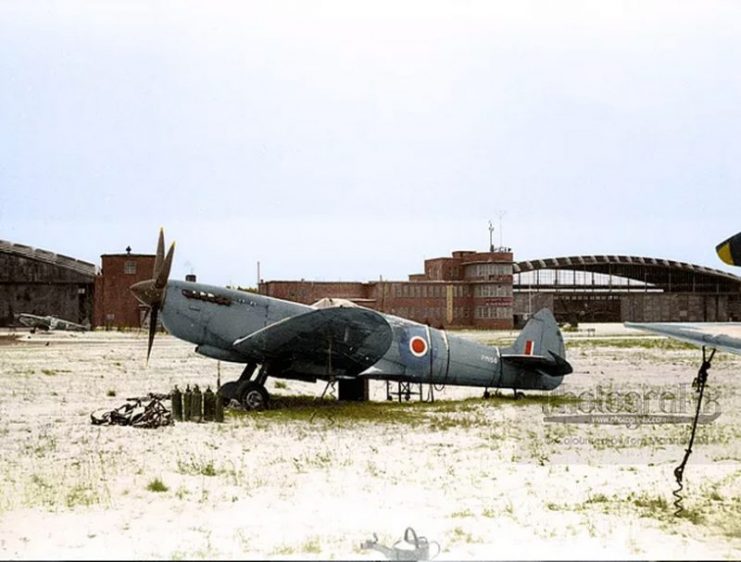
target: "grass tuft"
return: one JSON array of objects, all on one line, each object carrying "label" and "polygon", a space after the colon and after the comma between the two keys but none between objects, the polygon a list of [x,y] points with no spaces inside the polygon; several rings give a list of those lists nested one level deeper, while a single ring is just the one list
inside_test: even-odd
[{"label": "grass tuft", "polygon": [[159,493],[168,491],[169,489],[159,478],[155,478],[155,479],[149,482],[146,488],[150,491]]}]

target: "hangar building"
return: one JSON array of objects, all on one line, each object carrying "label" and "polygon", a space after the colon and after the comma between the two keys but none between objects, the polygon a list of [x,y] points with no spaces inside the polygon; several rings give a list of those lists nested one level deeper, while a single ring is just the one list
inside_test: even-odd
[{"label": "hangar building", "polygon": [[593,255],[539,259],[515,263],[513,269],[514,312],[516,324],[545,305],[553,311],[559,321],[578,322],[621,322],[625,321],[648,322],[704,322],[741,320],[741,277],[722,271],[678,261],[645,257],[604,255]]},{"label": "hangar building", "polygon": [[95,265],[69,257],[11,242],[0,240],[0,325],[7,326],[14,323],[14,314],[27,313],[43,316],[50,315],[78,323],[93,323],[93,289],[96,272]]}]

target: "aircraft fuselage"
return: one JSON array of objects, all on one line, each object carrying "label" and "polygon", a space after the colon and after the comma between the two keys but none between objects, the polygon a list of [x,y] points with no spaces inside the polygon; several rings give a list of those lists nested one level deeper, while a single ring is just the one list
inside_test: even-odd
[{"label": "aircraft fuselage", "polygon": [[[370,378],[400,380],[426,383],[525,389],[552,390],[562,382],[563,375],[553,375],[537,369],[523,367],[503,360],[502,355],[514,352],[512,348],[491,347],[395,316],[379,313],[388,323],[392,331],[392,338],[387,350],[377,362],[361,373],[338,373],[338,378],[354,378],[359,375]],[[172,335],[196,345],[196,352],[212,358],[240,363],[260,362],[259,358],[244,355],[233,346],[237,340],[286,319],[312,311],[313,307],[252,293],[197,283],[169,280],[161,312],[162,323]],[[312,380],[328,378],[325,371],[293,365],[282,371],[278,369],[270,372],[270,376]]]}]

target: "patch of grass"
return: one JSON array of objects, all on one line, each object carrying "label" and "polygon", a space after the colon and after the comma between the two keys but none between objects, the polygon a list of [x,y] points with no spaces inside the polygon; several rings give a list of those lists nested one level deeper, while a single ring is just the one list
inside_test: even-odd
[{"label": "patch of grass", "polygon": [[97,493],[89,486],[77,484],[67,494],[65,500],[68,508],[72,508],[79,505],[88,506],[99,503],[100,499]]},{"label": "patch of grass", "polygon": [[663,337],[650,337],[621,338],[593,338],[580,340],[576,339],[571,339],[566,342],[567,349],[578,348],[636,348],[654,350],[678,350],[697,349],[697,347],[691,344]]},{"label": "patch of grass", "polygon": [[217,473],[214,467],[213,462],[209,462],[203,466],[200,472],[202,475],[207,476],[215,476]]},{"label": "patch of grass", "polygon": [[566,509],[566,506],[552,502],[548,502],[546,505],[547,509],[551,511],[561,511]]},{"label": "patch of grass", "polygon": [[321,545],[318,537],[312,537],[305,542],[301,547],[302,552],[307,553],[319,554],[321,551]]},{"label": "patch of grass", "polygon": [[271,555],[290,555],[296,552],[294,548],[290,546],[286,545],[281,545],[272,550]]},{"label": "patch of grass", "polygon": [[216,469],[213,460],[203,460],[192,457],[188,460],[178,459],[177,462],[178,472],[184,474],[210,476],[215,476],[221,471]]},{"label": "patch of grass", "polygon": [[490,398],[486,400],[476,397],[459,400],[440,400],[433,402],[410,401],[406,402],[391,401],[365,402],[343,402],[333,399],[319,399],[309,396],[273,396],[269,409],[262,411],[248,411],[237,409],[226,409],[226,416],[233,418],[249,417],[258,420],[271,421],[328,421],[332,423],[351,422],[367,422],[377,424],[402,424],[414,426],[429,423],[432,430],[445,430],[451,428],[488,426],[490,422],[482,415],[475,414],[484,412],[486,408],[499,408],[506,403],[518,407],[545,404],[555,405],[580,402],[579,397],[538,394],[530,394],[519,400],[503,396]]},{"label": "patch of grass", "polygon": [[700,525],[705,522],[705,518],[702,513],[695,509],[686,509],[679,514],[679,517],[687,520],[691,522],[696,525]]},{"label": "patch of grass", "polygon": [[605,503],[609,502],[609,498],[605,495],[601,493],[599,493],[594,495],[590,495],[588,499],[587,498],[586,503]]},{"label": "patch of grass", "polygon": [[146,489],[150,491],[159,493],[168,491],[170,489],[158,478],[156,478],[151,481],[147,485]]},{"label": "patch of grass", "polygon": [[473,514],[470,509],[466,509],[461,511],[455,512],[451,514],[451,517],[456,518],[473,517]]},{"label": "patch of grass", "polygon": [[455,527],[452,531],[453,539],[451,542],[460,542],[471,543],[473,539],[472,535],[466,532],[463,528],[459,527]]},{"label": "patch of grass", "polygon": [[634,505],[638,507],[647,509],[652,511],[657,510],[666,510],[668,504],[665,498],[659,496],[651,497],[646,494],[641,495],[633,500]]}]

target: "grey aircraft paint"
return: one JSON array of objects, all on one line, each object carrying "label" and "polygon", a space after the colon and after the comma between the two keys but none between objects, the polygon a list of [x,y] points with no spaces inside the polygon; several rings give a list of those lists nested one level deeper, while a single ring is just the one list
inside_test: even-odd
[{"label": "grey aircraft paint", "polygon": [[483,345],[409,320],[359,307],[341,307],[320,309],[257,294],[191,282],[167,281],[161,304],[162,323],[172,335],[195,344],[197,353],[216,359],[248,364],[261,363],[269,376],[306,380],[353,379],[360,377],[482,387],[549,390],[556,388],[573,369],[566,360],[562,336],[551,312],[545,308],[532,317],[511,348],[500,348]]}]

